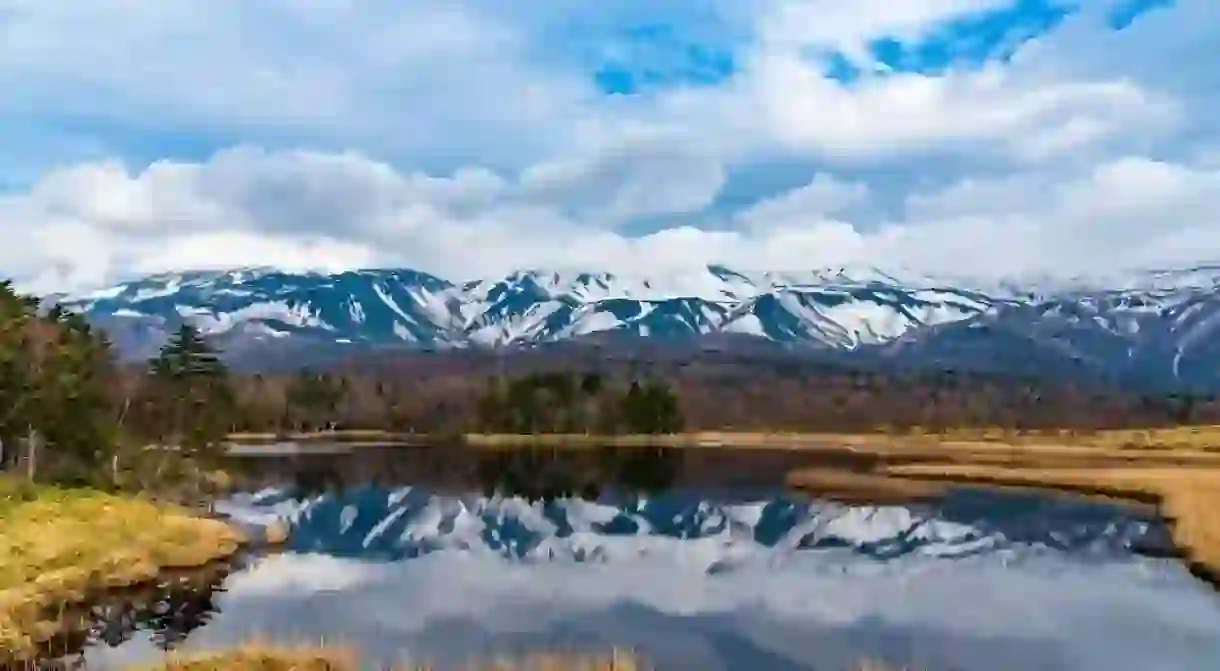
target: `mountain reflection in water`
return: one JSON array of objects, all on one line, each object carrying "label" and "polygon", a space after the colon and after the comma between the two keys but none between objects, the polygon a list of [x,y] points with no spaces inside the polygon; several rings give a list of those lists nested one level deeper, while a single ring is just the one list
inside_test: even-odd
[{"label": "mountain reflection in water", "polygon": [[135,636],[116,648],[95,645],[85,653],[91,667],[111,668],[155,658],[158,649],[176,643],[188,649],[224,648],[256,636],[289,642],[337,639],[362,649],[370,663],[426,661],[440,669],[459,668],[471,653],[491,654],[541,648],[600,649],[614,645],[635,646],[662,669],[842,669],[862,655],[934,669],[995,671],[1040,669],[1213,671],[1220,656],[1220,609],[1213,594],[1172,561],[1135,556],[1131,547],[1163,543],[1161,527],[1101,505],[1035,497],[963,493],[935,506],[856,506],[810,501],[792,496],[736,496],[687,488],[655,492],[603,492],[598,498],[562,497],[539,501],[506,494],[438,494],[423,488],[366,486],[302,497],[283,489],[238,496],[221,507],[239,518],[280,517],[294,522],[290,552],[262,558],[224,580],[224,591],[171,597],[156,617],[119,615],[118,630],[155,629],[155,637]]},{"label": "mountain reflection in water", "polygon": [[156,659],[161,648],[210,649],[229,647],[255,637],[287,642],[337,640],[360,649],[370,664],[422,662],[441,670],[461,667],[471,654],[488,656],[540,648],[581,649],[634,646],[660,669],[748,670],[843,669],[862,656],[934,670],[1215,671],[1220,665],[1220,601],[1175,561],[1137,555],[1136,550],[1167,551],[1163,526],[1109,506],[1060,498],[963,491],[931,504],[872,506],[812,501],[777,489],[792,455],[643,449],[473,452],[416,450],[251,461],[241,477],[252,490],[218,505],[237,520],[287,519],[293,528],[287,552],[256,559],[218,583],[195,583],[196,592],[167,594],[153,609],[112,608],[95,638],[126,641],[115,647],[98,642],[84,653],[91,668],[115,668]]}]

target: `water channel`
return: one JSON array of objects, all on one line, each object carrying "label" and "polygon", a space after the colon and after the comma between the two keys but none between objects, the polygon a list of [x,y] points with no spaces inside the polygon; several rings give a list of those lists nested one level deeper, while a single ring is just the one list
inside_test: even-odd
[{"label": "water channel", "polygon": [[256,637],[289,643],[326,640],[357,647],[373,669],[400,662],[458,669],[470,657],[544,648],[600,650],[614,646],[634,647],[659,669],[747,670],[845,669],[861,656],[937,671],[1077,670],[1212,671],[1220,667],[1220,597],[1173,559],[1151,556],[1168,549],[1163,526],[1132,511],[1065,498],[963,491],[923,504],[877,505],[811,500],[779,488],[780,474],[793,466],[791,453],[636,450],[536,451],[472,456],[437,447],[239,458],[244,490],[218,507],[238,520],[286,519],[293,529],[287,548],[145,596],[98,607],[98,627],[81,654],[89,669],[112,669],[157,659],[163,649],[201,650],[228,647]]}]

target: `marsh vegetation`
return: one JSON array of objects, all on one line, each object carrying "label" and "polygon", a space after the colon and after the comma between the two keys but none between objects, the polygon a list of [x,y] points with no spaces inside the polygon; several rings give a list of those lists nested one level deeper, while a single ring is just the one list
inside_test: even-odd
[{"label": "marsh vegetation", "polygon": [[49,641],[82,623],[65,618],[65,606],[90,602],[109,590],[154,582],[165,570],[201,567],[234,554],[245,540],[235,528],[216,520],[202,519],[183,510],[135,497],[114,495],[88,490],[41,486],[0,478],[0,638],[1,662],[35,658]]}]

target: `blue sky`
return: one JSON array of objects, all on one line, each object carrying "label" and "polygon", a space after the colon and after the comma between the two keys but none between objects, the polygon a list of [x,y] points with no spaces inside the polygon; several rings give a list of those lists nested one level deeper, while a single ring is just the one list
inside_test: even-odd
[{"label": "blue sky", "polygon": [[282,0],[147,3],[0,0],[0,210],[0,271],[39,289],[73,288],[157,270],[271,263],[287,267],[412,266],[453,277],[474,277],[526,266],[681,270],[709,262],[764,270],[856,263],[966,274],[1091,271],[1112,264],[1179,263],[1220,240],[1207,218],[1220,202],[1220,127],[1212,118],[1220,96],[1220,15],[1208,0],[858,0],[759,0],[452,1],[328,0],[305,4]]}]

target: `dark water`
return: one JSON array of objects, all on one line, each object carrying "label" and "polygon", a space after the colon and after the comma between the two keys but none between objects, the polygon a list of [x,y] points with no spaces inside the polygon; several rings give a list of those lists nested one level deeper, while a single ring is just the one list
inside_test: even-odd
[{"label": "dark water", "polygon": [[1161,526],[1107,506],[1051,498],[960,492],[940,502],[906,506],[868,506],[812,501],[769,487],[785,465],[775,455],[751,473],[745,463],[692,463],[665,451],[573,456],[534,454],[452,464],[452,455],[414,453],[406,465],[380,453],[359,464],[339,458],[258,463],[247,471],[250,485],[280,485],[229,500],[222,508],[241,520],[284,519],[293,524],[288,553],[261,557],[218,578],[107,609],[86,656],[90,668],[114,668],[154,658],[162,648],[206,649],[229,646],[257,635],[287,642],[339,640],[360,648],[371,664],[411,661],[458,669],[468,656],[541,648],[602,649],[613,645],[636,647],[660,669],[842,669],[861,656],[943,670],[1071,669],[1209,671],[1220,668],[1220,599],[1172,560],[1140,556],[1135,550],[1166,548]]},{"label": "dark water", "polygon": [[253,491],[271,486],[288,487],[298,491],[324,491],[366,485],[392,487],[421,482],[438,491],[509,491],[517,495],[542,497],[578,493],[595,496],[603,488],[650,490],[678,487],[738,490],[783,488],[784,477],[794,469],[812,464],[862,471],[873,469],[877,457],[834,450],[749,450],[706,448],[695,450],[656,446],[547,449],[478,450],[455,445],[357,448],[346,453],[309,452],[273,457],[244,456],[229,458],[224,468],[236,474],[246,490]]}]

